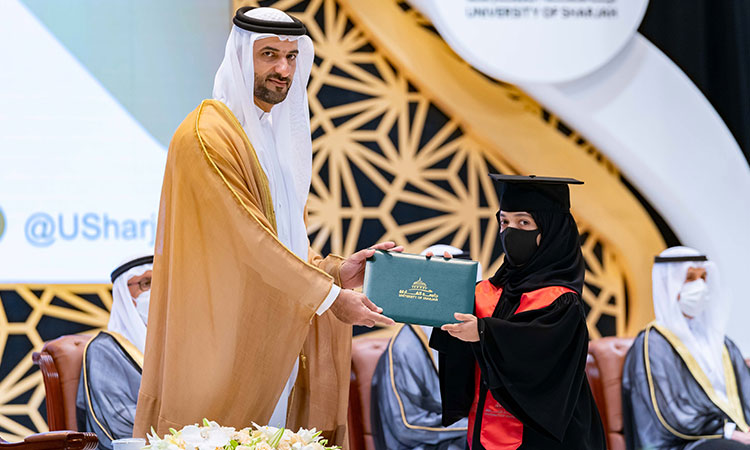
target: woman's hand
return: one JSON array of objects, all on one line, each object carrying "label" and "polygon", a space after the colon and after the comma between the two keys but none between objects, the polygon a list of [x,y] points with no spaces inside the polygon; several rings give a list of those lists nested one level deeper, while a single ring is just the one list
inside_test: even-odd
[{"label": "woman's hand", "polygon": [[[453,255],[446,251],[445,251],[443,255],[444,258],[447,259],[452,259],[453,257]],[[432,258],[434,255],[435,254],[431,251],[429,251],[425,253],[425,257],[428,259]]]},{"label": "woman's hand", "polygon": [[452,336],[466,342],[475,342],[479,341],[479,336],[477,322],[477,317],[471,314],[454,313],[454,317],[462,323],[450,324],[446,324],[441,327],[441,329],[447,332]]}]

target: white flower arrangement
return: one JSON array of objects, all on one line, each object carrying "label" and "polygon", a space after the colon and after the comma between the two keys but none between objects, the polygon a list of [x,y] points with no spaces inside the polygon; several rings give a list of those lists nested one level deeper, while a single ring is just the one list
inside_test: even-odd
[{"label": "white flower arrangement", "polygon": [[218,423],[204,419],[202,425],[192,425],[186,426],[180,431],[170,429],[170,434],[159,439],[152,427],[152,433],[147,436],[149,444],[144,448],[150,450],[336,450],[342,448],[337,446],[327,446],[327,440],[322,438],[321,431],[300,429],[295,433],[287,429],[268,426],[260,426],[254,423],[252,427],[236,430],[231,427],[222,427]]}]

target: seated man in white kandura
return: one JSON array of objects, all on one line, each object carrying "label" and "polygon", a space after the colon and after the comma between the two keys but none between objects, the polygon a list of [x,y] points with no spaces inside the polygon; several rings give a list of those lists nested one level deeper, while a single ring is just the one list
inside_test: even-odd
[{"label": "seated man in white kandura", "polygon": [[76,403],[78,430],[97,433],[99,449],[112,450],[112,440],[132,437],[136,405],[141,379],[152,273],[153,256],[145,256],[126,261],[111,273],[113,285],[113,300],[111,314],[107,329],[102,331],[88,343],[85,350]]},{"label": "seated man in white kandura", "polygon": [[685,247],[673,247],[656,256],[653,271],[653,297],[656,320],[638,335],[626,358],[623,375],[623,408],[624,432],[628,449],[698,450],[750,448],[748,420],[750,416],[750,373],[737,346],[725,335],[726,323],[730,313],[730,305],[721,289],[721,284],[716,266],[698,251]]}]

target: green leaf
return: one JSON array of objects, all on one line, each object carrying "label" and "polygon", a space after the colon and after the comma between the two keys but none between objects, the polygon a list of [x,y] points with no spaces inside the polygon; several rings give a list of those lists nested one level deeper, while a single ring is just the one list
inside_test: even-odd
[{"label": "green leaf", "polygon": [[285,430],[282,426],[272,438],[270,442],[269,443],[273,448],[277,448],[280,441],[283,436]]},{"label": "green leaf", "polygon": [[170,433],[175,436],[178,434],[177,430],[176,430],[173,428],[169,428]]},{"label": "green leaf", "polygon": [[209,419],[203,418],[203,425],[206,427],[210,427],[210,422],[207,420]]}]

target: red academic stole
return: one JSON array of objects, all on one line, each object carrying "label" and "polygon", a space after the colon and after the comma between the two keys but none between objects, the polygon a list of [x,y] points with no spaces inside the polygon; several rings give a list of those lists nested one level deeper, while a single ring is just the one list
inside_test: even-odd
[{"label": "red academic stole", "polygon": [[[485,449],[502,450],[515,450],[522,444],[523,424],[509,412],[505,410],[497,400],[493,398],[492,394],[488,391],[485,398],[480,435],[480,442]],[[536,309],[540,309],[548,306],[562,294],[575,291],[564,287],[554,286],[540,289],[522,294],[519,306],[514,314]],[[488,279],[477,284],[475,291],[475,311],[478,318],[491,317],[498,303],[502,293],[502,288],[496,288]],[[474,432],[474,425],[480,393],[480,370],[477,364],[475,371],[475,395],[469,415],[468,430],[468,442],[471,449]]]}]

